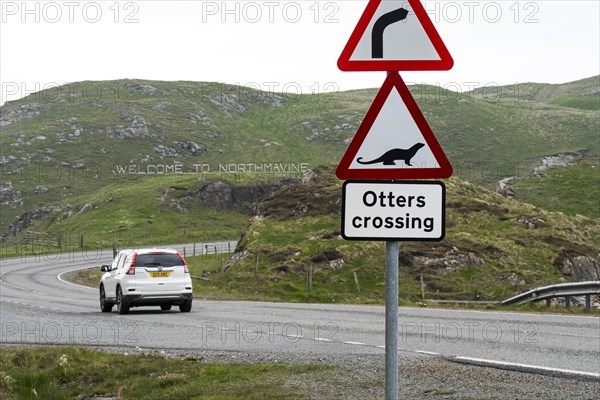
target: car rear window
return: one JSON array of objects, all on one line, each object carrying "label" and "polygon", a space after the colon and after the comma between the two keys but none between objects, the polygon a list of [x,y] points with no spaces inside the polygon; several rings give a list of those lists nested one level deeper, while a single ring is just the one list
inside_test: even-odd
[{"label": "car rear window", "polygon": [[165,267],[180,266],[184,264],[178,254],[166,253],[161,254],[139,254],[136,259],[136,267],[151,266],[160,266]]}]

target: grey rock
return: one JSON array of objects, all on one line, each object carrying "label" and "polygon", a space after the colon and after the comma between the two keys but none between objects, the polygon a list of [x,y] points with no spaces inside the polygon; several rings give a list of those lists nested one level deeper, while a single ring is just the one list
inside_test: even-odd
[{"label": "grey rock", "polygon": [[79,215],[92,210],[96,207],[92,204],[90,203],[86,203],[77,213],[77,215]]},{"label": "grey rock", "polygon": [[38,185],[34,190],[29,190],[25,193],[28,195],[39,195],[47,192],[48,190],[48,188],[42,185]]},{"label": "grey rock", "polygon": [[7,206],[13,208],[21,206],[23,203],[20,192],[14,190],[12,186],[12,182],[5,182],[0,184],[0,205]]},{"label": "grey rock", "polygon": [[162,145],[159,145],[154,147],[154,151],[160,158],[169,157],[177,157],[182,155],[175,149],[171,147],[165,146],[161,144]]},{"label": "grey rock", "polygon": [[496,193],[506,198],[515,198],[516,194],[516,192],[508,185],[511,183],[515,182],[517,178],[517,177],[512,176],[512,177],[505,178],[497,182],[496,187]]},{"label": "grey rock", "polygon": [[193,201],[218,210],[233,210],[245,214],[250,214],[255,203],[269,193],[274,190],[292,182],[289,178],[271,182],[264,182],[251,185],[241,186],[234,186],[222,181],[211,182],[201,187],[198,191],[182,197],[182,200]]},{"label": "grey rock", "polygon": [[183,142],[176,141],[175,144],[182,149],[187,151],[192,154],[190,155],[197,156],[201,156],[207,153],[207,150],[204,146],[200,145],[195,142],[191,141],[181,141]]},{"label": "grey rock", "polygon": [[32,226],[40,223],[54,213],[60,211],[60,207],[51,206],[49,207],[40,207],[26,212],[16,217],[12,224],[8,228],[2,236],[1,239],[2,242],[7,239],[12,237]]},{"label": "grey rock", "polygon": [[600,280],[600,260],[594,257],[567,250],[563,250],[553,261],[553,265],[564,275],[582,281],[587,281]]},{"label": "grey rock", "polygon": [[481,267],[486,265],[486,261],[473,252],[467,252],[456,249],[452,249],[444,254],[442,257],[429,257],[420,255],[416,255],[411,258],[410,262],[417,265],[436,268],[436,272],[443,275],[455,272],[467,266],[474,266]]}]

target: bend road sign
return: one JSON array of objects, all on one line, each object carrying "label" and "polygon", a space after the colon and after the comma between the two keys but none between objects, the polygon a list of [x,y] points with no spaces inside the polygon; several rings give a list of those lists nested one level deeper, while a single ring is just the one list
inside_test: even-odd
[{"label": "bend road sign", "polygon": [[402,181],[398,182],[386,181],[346,181],[343,186],[342,209],[342,238],[349,240],[384,240],[413,241],[439,241],[443,239],[445,234],[445,186],[442,182],[432,181]]},{"label": "bend road sign", "polygon": [[338,67],[343,71],[393,71],[416,70],[450,70],[453,65],[453,59],[419,0],[370,0],[356,27],[338,60]]}]

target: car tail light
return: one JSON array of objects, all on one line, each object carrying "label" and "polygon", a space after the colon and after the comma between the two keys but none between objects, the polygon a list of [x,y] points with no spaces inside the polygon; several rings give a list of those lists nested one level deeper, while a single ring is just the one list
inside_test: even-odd
[{"label": "car tail light", "polygon": [[126,275],[135,275],[135,265],[137,257],[137,253],[133,255],[133,257],[132,262],[128,269],[126,273]]},{"label": "car tail light", "polygon": [[184,267],[184,273],[188,273],[189,275],[189,269],[186,262],[182,256],[180,255],[182,254],[177,253],[182,262],[182,263]]}]

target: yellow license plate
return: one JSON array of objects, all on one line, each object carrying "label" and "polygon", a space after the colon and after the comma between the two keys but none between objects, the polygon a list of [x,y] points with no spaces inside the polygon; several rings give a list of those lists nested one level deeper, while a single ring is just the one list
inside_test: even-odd
[{"label": "yellow license plate", "polygon": [[150,272],[150,277],[170,277],[170,272]]}]

